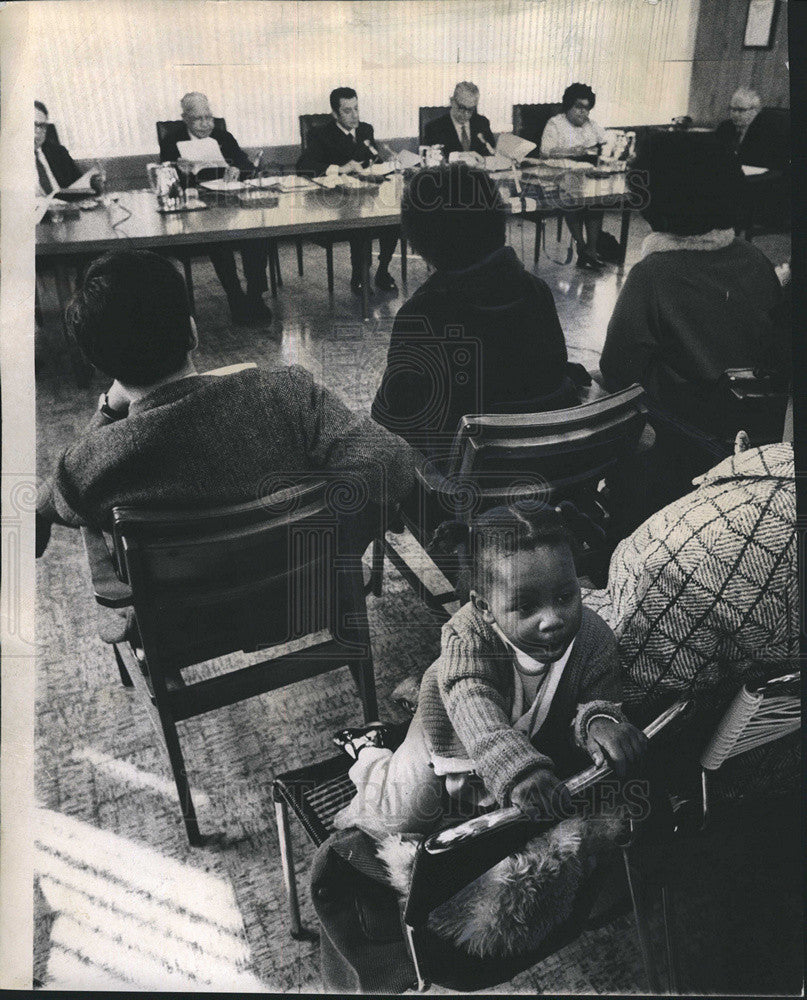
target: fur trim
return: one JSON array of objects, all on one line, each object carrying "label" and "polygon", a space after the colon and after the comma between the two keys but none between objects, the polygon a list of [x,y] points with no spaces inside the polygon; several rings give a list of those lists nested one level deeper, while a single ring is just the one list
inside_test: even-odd
[{"label": "fur trim", "polygon": [[655,252],[666,252],[680,250],[690,250],[705,251],[721,249],[730,245],[735,240],[735,234],[733,229],[720,230],[716,229],[702,234],[683,236],[662,232],[651,232],[643,242],[641,250],[642,259]]},{"label": "fur trim", "polygon": [[[586,820],[575,818],[562,821],[546,834],[532,838],[522,851],[503,860],[431,913],[428,924],[431,932],[481,958],[496,956],[502,958],[536,949],[550,932],[570,918],[579,890],[593,869],[598,855],[611,846],[624,829],[623,821],[614,816]],[[378,856],[388,871],[391,884],[403,896],[407,894],[418,841],[390,835],[380,841],[376,848]]]}]

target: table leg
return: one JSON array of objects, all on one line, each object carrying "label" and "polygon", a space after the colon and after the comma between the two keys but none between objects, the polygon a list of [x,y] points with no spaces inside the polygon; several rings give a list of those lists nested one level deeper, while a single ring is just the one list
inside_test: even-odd
[{"label": "table leg", "polygon": [[372,241],[364,236],[362,236],[363,245],[362,250],[362,316],[363,320],[369,319],[370,313],[369,297],[370,293],[370,268],[372,248]]},{"label": "table leg", "polygon": [[77,385],[81,388],[86,388],[90,383],[90,369],[81,356],[75,343],[68,333],[65,318],[65,310],[73,290],[68,271],[63,260],[57,256],[54,262],[54,272],[60,311],[60,319],[63,339]]},{"label": "table leg", "polygon": [[629,233],[631,212],[629,208],[623,208],[621,216],[620,243],[620,255],[619,266],[620,270],[624,267]]},{"label": "table leg", "polygon": [[534,258],[534,265],[538,265],[540,256],[540,248],[544,222],[544,217],[537,213],[534,215],[535,233]]},{"label": "table leg", "polygon": [[401,275],[402,283],[405,287],[407,284],[407,245],[405,237],[402,234],[400,238],[401,258]]},{"label": "table leg", "polygon": [[189,304],[191,314],[195,319],[195,301],[193,284],[192,269],[190,254],[182,256],[182,261],[186,284]]},{"label": "table leg", "polygon": [[267,259],[271,294],[272,298],[277,298],[277,276],[276,261],[277,247],[275,243],[269,243]]}]

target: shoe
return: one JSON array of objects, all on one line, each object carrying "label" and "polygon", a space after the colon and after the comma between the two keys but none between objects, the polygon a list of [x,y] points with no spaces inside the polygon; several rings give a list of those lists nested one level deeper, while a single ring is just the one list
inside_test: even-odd
[{"label": "shoe", "polygon": [[393,277],[389,273],[386,267],[379,267],[376,273],[374,282],[377,289],[387,292],[398,292],[398,286]]},{"label": "shoe", "polygon": [[332,738],[332,742],[346,753],[351,759],[356,760],[361,749],[368,747],[384,748],[387,742],[388,728],[379,722],[374,722],[364,726],[345,729],[336,733]]},{"label": "shoe", "polygon": [[585,250],[578,253],[577,263],[577,267],[597,272],[603,270],[603,264],[598,260],[596,256],[589,251]]}]

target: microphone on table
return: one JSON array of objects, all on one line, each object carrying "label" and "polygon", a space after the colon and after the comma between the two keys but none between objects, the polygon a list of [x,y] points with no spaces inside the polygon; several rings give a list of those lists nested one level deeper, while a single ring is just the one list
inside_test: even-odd
[{"label": "microphone on table", "polygon": [[372,144],[369,139],[365,139],[364,142],[365,145],[375,158],[380,158],[380,155],[378,151]]},{"label": "microphone on table", "polygon": [[477,134],[477,138],[482,145],[487,149],[488,153],[492,156],[496,155],[494,150],[487,141],[481,132]]}]

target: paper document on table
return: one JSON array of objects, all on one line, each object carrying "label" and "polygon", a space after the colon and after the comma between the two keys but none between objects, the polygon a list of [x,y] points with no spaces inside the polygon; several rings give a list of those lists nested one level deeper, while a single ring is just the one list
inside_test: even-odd
[{"label": "paper document on table", "polygon": [[420,157],[416,154],[406,149],[402,149],[397,154],[398,161],[403,169],[407,169],[419,167],[421,163]]},{"label": "paper document on table", "polygon": [[763,174],[768,172],[768,168],[747,165],[743,164],[741,168],[745,176],[754,176]]},{"label": "paper document on table", "polygon": [[213,191],[221,191],[234,192],[246,190],[248,186],[247,183],[237,180],[227,180],[222,178],[199,182],[199,187]]},{"label": "paper document on table", "polygon": [[203,164],[207,166],[223,166],[227,165],[217,141],[211,137],[203,139],[181,141],[177,142],[177,147],[180,157],[196,164]]},{"label": "paper document on table", "polygon": [[503,133],[499,135],[496,145],[496,152],[510,159],[520,162],[526,158],[536,147],[535,143],[525,139],[512,133]]},{"label": "paper document on table", "polygon": [[496,155],[483,157],[483,169],[489,172],[495,172],[509,170],[513,168],[513,161],[499,154]]},{"label": "paper document on table", "polygon": [[96,193],[90,183],[90,178],[97,173],[97,168],[91,168],[84,173],[74,182],[61,190],[73,192],[77,194],[86,194],[90,197]]}]

